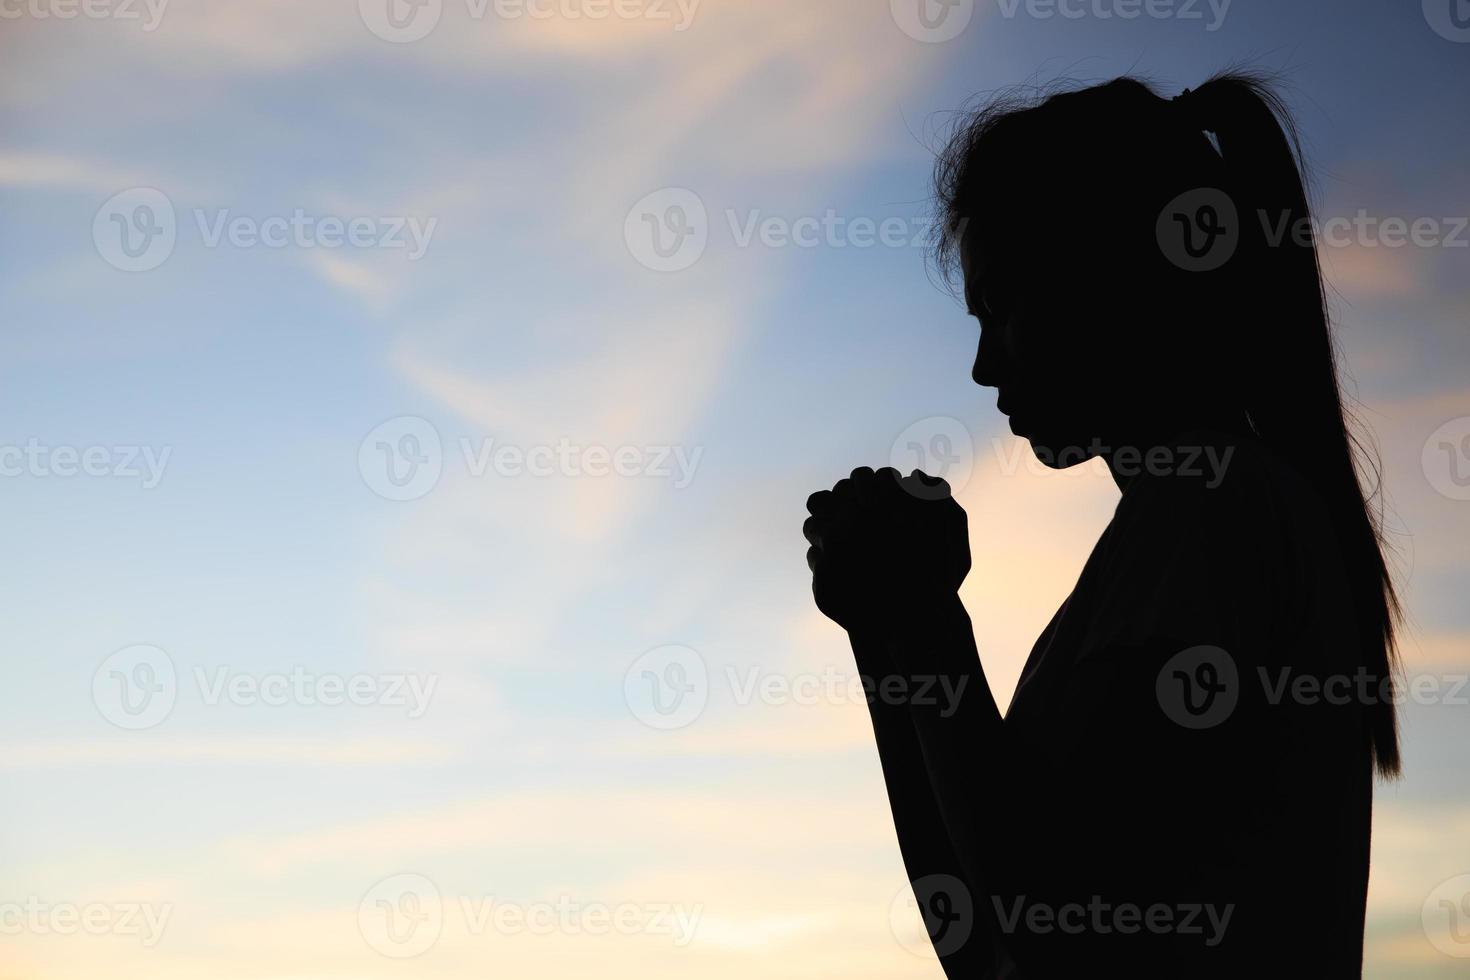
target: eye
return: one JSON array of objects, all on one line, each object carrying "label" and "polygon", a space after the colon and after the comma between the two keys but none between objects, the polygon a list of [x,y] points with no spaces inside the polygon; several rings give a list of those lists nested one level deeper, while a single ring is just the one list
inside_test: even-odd
[{"label": "eye", "polygon": [[1000,326],[1008,315],[1007,300],[993,281],[986,282],[973,282],[966,296],[968,314],[978,320],[983,325]]},{"label": "eye", "polygon": [[967,303],[967,311],[968,315],[975,318],[983,323],[995,321],[995,310],[987,301],[986,296],[982,293],[977,292]]},{"label": "eye", "polygon": [[1007,309],[1003,297],[998,296],[994,291],[984,291],[979,298],[979,308],[984,318],[993,322],[1000,322],[1004,317]]}]

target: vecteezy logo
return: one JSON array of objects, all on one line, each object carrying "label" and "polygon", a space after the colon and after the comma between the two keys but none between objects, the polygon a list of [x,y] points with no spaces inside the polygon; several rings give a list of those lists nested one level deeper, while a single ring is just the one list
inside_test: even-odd
[{"label": "vecteezy logo", "polygon": [[704,253],[708,242],[709,226],[706,208],[701,198],[692,191],[681,188],[665,188],[645,196],[634,205],[625,219],[624,234],[626,246],[635,259],[646,268],[661,272],[681,271],[694,265]]},{"label": "vecteezy logo", "polygon": [[427,420],[412,416],[401,416],[384,422],[369,433],[360,445],[358,463],[363,480],[373,492],[388,500],[405,501],[421,498],[434,489],[441,476],[443,461],[442,445],[437,429]]},{"label": "vecteezy logo", "polygon": [[105,719],[120,728],[135,730],[150,728],[162,722],[171,712],[177,697],[177,675],[172,661],[166,652],[156,646],[140,644],[119,650],[107,657],[95,671],[92,683],[92,695],[94,704]]},{"label": "vecteezy logo", "polygon": [[688,726],[701,715],[707,703],[709,690],[708,671],[703,658],[693,649],[678,645],[667,645],[650,650],[636,659],[625,674],[624,685],[625,702],[636,717],[650,727],[661,730],[672,730]]},{"label": "vecteezy logo", "polygon": [[947,875],[929,875],[916,880],[897,894],[890,906],[890,926],[896,939],[910,951],[921,957],[947,956],[960,949],[969,939],[975,924],[973,901],[968,889],[960,879]]},{"label": "vecteezy logo", "polygon": [[1424,902],[1421,912],[1423,929],[1431,944],[1441,952],[1451,957],[1464,958],[1470,957],[1470,874],[1462,874],[1444,881],[1433,890]]},{"label": "vecteezy logo", "polygon": [[359,931],[369,946],[383,955],[392,958],[411,958],[426,952],[439,940],[443,925],[443,904],[437,886],[424,875],[404,873],[393,875],[378,882],[363,896],[358,909]]},{"label": "vecteezy logo", "polygon": [[[963,423],[952,417],[930,417],[914,423],[900,433],[891,446],[890,465],[905,476],[917,467],[927,475],[945,480],[954,493],[960,492],[968,483],[973,473],[974,449],[970,433]],[[932,499],[939,499],[946,495],[942,487],[934,487]],[[913,489],[917,495],[927,497],[927,486]]]},{"label": "vecteezy logo", "polygon": [[1167,259],[1179,268],[1192,272],[1212,271],[1223,265],[1233,256],[1242,235],[1236,208],[1228,195],[1215,188],[1198,188],[1178,195],[1161,211],[1156,224],[1156,235],[1160,248]]},{"label": "vecteezy logo", "polygon": [[1213,727],[1225,721],[1232,713],[1239,699],[1240,687],[1237,668],[1233,659],[1225,650],[1215,646],[1201,645],[1181,651],[1169,659],[1160,671],[1156,681],[1156,695],[1162,710],[1173,721],[1183,727],[1196,730]]},{"label": "vecteezy logo", "polygon": [[895,22],[904,33],[916,40],[927,43],[940,43],[951,40],[963,32],[969,24],[974,14],[975,0],[890,0],[891,13]]},{"label": "vecteezy logo", "polygon": [[1426,21],[1434,32],[1447,40],[1460,43],[1470,42],[1470,0],[1423,0],[1423,10]]},{"label": "vecteezy logo", "polygon": [[1470,416],[1463,416],[1444,423],[1429,436],[1422,449],[1421,463],[1424,474],[1433,488],[1447,498],[1458,500],[1470,500]]},{"label": "vecteezy logo", "polygon": [[142,272],[156,268],[169,258],[175,246],[177,231],[175,212],[171,200],[162,192],[153,188],[133,188],[116,194],[104,203],[94,217],[93,230],[94,244],[102,258],[114,267],[127,272]]},{"label": "vecteezy logo", "polygon": [[434,30],[441,17],[443,0],[358,0],[359,11],[362,21],[373,34],[384,40],[395,43],[408,43],[422,39]]}]

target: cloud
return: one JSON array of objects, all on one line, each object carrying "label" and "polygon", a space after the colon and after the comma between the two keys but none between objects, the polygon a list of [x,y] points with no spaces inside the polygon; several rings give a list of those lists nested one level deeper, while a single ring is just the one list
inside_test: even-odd
[{"label": "cloud", "polygon": [[56,153],[37,153],[8,152],[0,154],[0,186],[53,189],[79,190],[110,195],[124,189],[141,185],[145,183],[138,173],[105,164],[96,163],[79,157]]},{"label": "cloud", "polygon": [[742,793],[649,786],[631,788],[590,786],[574,789],[529,790],[349,822],[297,833],[251,834],[219,845],[239,872],[277,875],[305,867],[361,865],[362,855],[371,855],[384,874],[407,862],[425,862],[468,851],[478,855],[548,851],[593,843],[609,850],[658,840],[662,860],[677,862],[674,856],[691,848],[732,861],[743,850],[757,850],[766,855],[798,853],[810,847],[806,833],[820,833],[823,848],[884,844],[892,839],[891,820],[882,804],[858,807],[827,786],[763,796],[748,785]]},{"label": "cloud", "polygon": [[1329,286],[1342,292],[1350,299],[1402,297],[1414,294],[1423,284],[1421,263],[1424,258],[1424,250],[1408,247],[1399,248],[1375,247],[1353,244],[1340,247],[1323,247],[1318,251],[1322,258],[1323,270]]},{"label": "cloud", "polygon": [[393,766],[446,763],[459,754],[453,745],[436,740],[395,737],[313,737],[273,738],[254,735],[228,738],[191,736],[184,738],[172,736],[157,738],[142,736],[84,740],[39,740],[13,743],[0,761],[0,770],[44,770],[58,768],[175,765],[196,764],[291,766],[295,767],[366,766]]}]

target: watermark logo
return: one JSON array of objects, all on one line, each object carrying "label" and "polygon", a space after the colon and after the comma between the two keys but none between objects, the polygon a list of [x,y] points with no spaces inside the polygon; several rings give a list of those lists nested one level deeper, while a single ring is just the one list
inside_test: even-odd
[{"label": "watermark logo", "polygon": [[847,674],[829,665],[819,673],[809,672],[788,675],[763,671],[758,665],[748,667],[743,673],[733,664],[725,667],[725,681],[736,705],[746,707],[756,702],[770,706],[790,705],[807,706],[822,704],[840,705],[881,703],[893,706],[903,705],[936,709],[938,717],[947,719],[956,713],[970,678],[964,675],[922,674],[904,675]]},{"label": "watermark logo", "polygon": [[1426,21],[1435,33],[1446,40],[1459,43],[1470,43],[1470,0],[1423,0],[1423,11]]},{"label": "watermark logo", "polygon": [[685,188],[665,188],[643,197],[625,217],[624,234],[627,249],[639,263],[654,271],[675,272],[689,268],[702,257],[715,231],[726,232],[734,248],[795,249],[929,249],[936,243],[940,232],[929,216],[871,215],[846,215],[829,206],[820,213],[792,214],[769,213],[759,208],[725,208],[720,214],[724,221],[712,220],[703,199]]},{"label": "watermark logo", "polygon": [[436,944],[442,932],[444,915],[442,899],[437,886],[424,875],[405,873],[390,876],[378,882],[361,899],[358,910],[358,925],[360,933],[371,948],[387,957],[401,959],[419,956]]},{"label": "watermark logo", "polygon": [[894,21],[904,33],[915,40],[925,43],[943,43],[958,37],[969,26],[975,11],[975,0],[890,0],[890,9]]},{"label": "watermark logo", "polygon": [[925,249],[933,246],[937,240],[937,229],[929,218],[888,215],[881,218],[865,215],[850,216],[841,214],[834,208],[827,208],[821,215],[809,214],[795,216],[765,213],[760,209],[751,209],[742,214],[738,209],[728,208],[723,213],[734,244],[741,249],[757,245],[770,249],[798,248],[867,249],[877,247],[892,249],[908,248]]},{"label": "watermark logo", "polygon": [[1048,20],[1058,16],[1072,21],[1084,18],[1134,20],[1143,17],[1160,20],[1166,19],[1204,21],[1205,31],[1213,33],[1222,27],[1233,0],[997,0],[1003,17],[1013,20],[1022,9],[1032,19]]},{"label": "watermark logo", "polygon": [[899,891],[890,905],[890,927],[894,936],[906,949],[920,957],[947,956],[961,949],[972,934],[975,924],[975,911],[970,891],[961,880],[951,875],[936,874],[919,878]]},{"label": "watermark logo", "polygon": [[[492,438],[473,439],[462,436],[456,440],[464,473],[472,479],[497,478],[637,478],[670,480],[675,490],[683,490],[691,484],[704,454],[704,447],[661,444],[621,445],[581,444],[564,437],[555,442],[526,445],[499,442]],[[433,490],[441,478],[447,457],[439,433],[432,423],[415,416],[403,416],[387,421],[370,432],[359,446],[359,471],[367,487],[386,499],[400,501],[419,499]]]},{"label": "watermark logo", "polygon": [[1436,949],[1448,956],[1458,958],[1470,958],[1470,874],[1462,874],[1440,883],[1425,900],[1421,910],[1422,924],[1426,936]]},{"label": "watermark logo", "polygon": [[0,477],[70,478],[75,477],[138,479],[143,489],[150,490],[159,486],[172,453],[172,447],[165,446],[158,450],[151,446],[129,445],[49,445],[32,436],[24,445],[0,445]]},{"label": "watermark logo", "polygon": [[176,702],[178,686],[176,669],[168,654],[156,646],[139,644],[124,648],[108,656],[94,672],[92,684],[93,703],[104,719],[123,729],[140,730],[155,726],[168,717]]},{"label": "watermark logo", "polygon": [[1351,247],[1396,249],[1411,246],[1418,248],[1470,248],[1466,232],[1470,225],[1470,216],[1380,216],[1372,214],[1365,208],[1358,208],[1352,216],[1336,215],[1323,220],[1312,217],[1292,217],[1289,212],[1272,213],[1263,209],[1257,212],[1264,239],[1270,247],[1280,247],[1288,241],[1299,247],[1347,248]]},{"label": "watermark logo", "polygon": [[1222,648],[1208,645],[1200,645],[1178,652],[1166,662],[1156,678],[1156,695],[1161,708],[1170,719],[1184,728],[1195,730],[1207,729],[1222,723],[1233,713],[1239,698],[1241,686],[1236,665],[1232,657]]},{"label": "watermark logo", "polygon": [[442,16],[443,0],[358,0],[359,13],[363,22],[370,32],[381,39],[393,43],[409,43],[420,40],[434,30]]},{"label": "watermark logo", "polygon": [[[408,718],[415,721],[427,712],[439,681],[438,675],[395,673],[316,673],[298,665],[287,671],[252,674],[235,671],[227,665],[210,669],[197,665],[192,668],[192,680],[203,704],[212,708],[227,704],[244,708],[294,705],[308,708],[349,706],[403,709]],[[105,659],[92,676],[92,699],[102,717],[121,728],[139,730],[158,726],[170,716],[179,695],[180,677],[169,654],[152,645],[135,645],[116,652]]]},{"label": "watermark logo", "polygon": [[915,495],[937,499],[962,491],[972,477],[974,465],[974,443],[968,428],[960,420],[950,417],[936,416],[920,420],[907,427],[895,439],[890,450],[890,465],[901,474],[907,474],[918,468],[928,475],[945,481],[949,487],[949,492],[941,485],[931,487],[920,483],[908,482],[904,485]]},{"label": "watermark logo", "polygon": [[645,477],[671,479],[674,489],[685,489],[692,481],[704,451],[702,446],[687,448],[679,445],[621,445],[613,447],[598,444],[582,445],[563,437],[555,444],[523,446],[483,438],[478,444],[462,436],[460,447],[466,470],[471,477],[482,478],[491,473],[504,478],[534,477],[541,478],[556,476],[599,479],[614,476],[622,478]]},{"label": "watermark logo", "polygon": [[500,935],[553,935],[626,936],[643,935],[669,937],[676,948],[683,948],[693,941],[704,907],[700,904],[654,902],[650,903],[586,901],[564,894],[553,900],[522,903],[503,901],[494,896],[459,896],[458,908],[467,933],[476,936],[492,931]]},{"label": "watermark logo", "polygon": [[709,232],[708,214],[702,199],[693,191],[682,188],[665,188],[647,195],[634,204],[625,218],[624,239],[629,252],[644,267],[657,272],[675,272],[690,268],[701,258],[708,244]]},{"label": "watermark logo", "polygon": [[1256,668],[1261,688],[1268,704],[1277,705],[1287,702],[1308,706],[1319,705],[1340,706],[1352,704],[1368,706],[1383,704],[1400,704],[1466,706],[1470,704],[1466,691],[1470,686],[1470,674],[1415,674],[1398,683],[1392,674],[1377,674],[1360,665],[1351,673],[1320,674],[1294,671],[1290,665],[1271,670],[1262,665]]},{"label": "watermark logo", "polygon": [[173,905],[131,902],[49,902],[31,895],[24,901],[0,902],[0,935],[76,935],[136,937],[144,948],[153,948],[160,941],[173,910]]},{"label": "watermark logo", "polygon": [[156,268],[169,258],[176,244],[177,226],[175,211],[171,201],[160,189],[140,187],[122,191],[107,200],[96,213],[93,224],[93,240],[99,254],[109,265],[126,272],[144,272]]},{"label": "watermark logo", "polygon": [[39,20],[73,20],[79,16],[89,20],[142,21],[142,31],[150,33],[158,28],[170,0],[0,0],[0,20],[13,20],[27,17]]},{"label": "watermark logo", "polygon": [[694,940],[704,905],[666,902],[618,902],[588,901],[565,893],[552,899],[526,902],[508,901],[494,895],[442,895],[436,885],[424,875],[403,873],[385,878],[368,891],[358,906],[359,931],[371,949],[391,958],[404,959],[420,956],[436,944],[448,925],[458,935],[480,937],[488,935],[657,936],[670,938],[675,947],[683,948]]},{"label": "watermark logo", "polygon": [[1166,258],[1177,267],[1189,272],[1208,272],[1223,266],[1235,253],[1241,238],[1241,229],[1237,209],[1228,195],[1216,188],[1197,188],[1178,195],[1161,212],[1156,223],[1156,235],[1159,246]]},{"label": "watermark logo", "polygon": [[380,497],[395,501],[407,501],[421,498],[434,489],[442,475],[443,453],[439,433],[432,423],[416,416],[401,416],[382,423],[370,432],[360,444],[358,458],[359,471],[366,485]]},{"label": "watermark logo", "polygon": [[1216,489],[1223,483],[1235,451],[1235,446],[1192,445],[1140,447],[1136,446],[1110,446],[1095,436],[1087,446],[1075,445],[1058,447],[1029,446],[1023,438],[992,438],[992,448],[999,463],[999,472],[1006,476],[1013,476],[1024,466],[1034,475],[1043,475],[1057,469],[1066,469],[1098,457],[1109,458],[1109,467],[1084,470],[1098,478],[1112,482],[1114,474],[1128,479],[1141,475],[1197,479],[1206,490]]},{"label": "watermark logo", "polygon": [[[353,216],[319,215],[298,207],[288,212],[259,217],[233,213],[230,208],[193,208],[189,212],[203,248],[215,250],[226,246],[237,249],[366,249],[405,250],[407,261],[418,261],[426,253],[438,224],[437,217],[357,215]],[[98,252],[107,263],[126,272],[146,272],[163,264],[174,252],[180,229],[176,210],[167,195],[155,188],[134,188],[118,193],[104,203],[94,217],[93,238]]]},{"label": "watermark logo", "polygon": [[1206,948],[1214,948],[1222,941],[1235,909],[1234,903],[1219,906],[1211,903],[1152,904],[1143,906],[1131,902],[1113,903],[1098,895],[1091,896],[1087,902],[1070,902],[1059,905],[1030,901],[1023,895],[1016,897],[1008,909],[1000,896],[994,894],[991,899],[1002,932],[1008,935],[1021,931],[1037,935],[1045,935],[1057,932],[1069,935],[1091,934],[1098,935],[1145,933],[1197,937]]},{"label": "watermark logo", "polygon": [[[554,20],[566,22],[602,22],[610,19],[671,24],[674,33],[682,33],[691,27],[701,0],[464,0],[464,14],[470,21],[479,22],[493,15],[497,20],[544,22]],[[375,36],[392,43],[409,43],[423,39],[439,25],[443,10],[443,0],[359,0],[359,11],[362,21]]]},{"label": "watermark logo", "polygon": [[201,208],[192,209],[194,221],[205,249],[216,249],[225,244],[238,249],[268,248],[337,249],[348,247],[355,249],[405,249],[407,261],[416,262],[426,253],[438,224],[437,216],[424,219],[414,216],[355,216],[317,215],[297,206],[289,215],[277,214],[259,218],[250,215],[232,214],[229,208],[216,209],[211,212]]},{"label": "watermark logo", "polygon": [[710,687],[708,669],[702,656],[691,648],[679,645],[665,645],[646,652],[636,659],[627,670],[624,680],[624,700],[637,719],[656,730],[673,730],[685,727],[697,720],[707,705]]},{"label": "watermark logo", "polygon": [[439,680],[438,674],[370,673],[314,673],[297,664],[288,672],[253,674],[233,671],[229,666],[218,666],[210,672],[200,665],[193,668],[193,679],[205,704],[212,707],[225,703],[240,707],[267,706],[337,707],[342,706],[403,708],[409,720],[417,720],[427,711]]},{"label": "watermark logo", "polygon": [[1447,421],[1436,429],[1425,441],[1421,455],[1422,470],[1431,486],[1441,495],[1454,500],[1470,500],[1470,416],[1463,416]]}]

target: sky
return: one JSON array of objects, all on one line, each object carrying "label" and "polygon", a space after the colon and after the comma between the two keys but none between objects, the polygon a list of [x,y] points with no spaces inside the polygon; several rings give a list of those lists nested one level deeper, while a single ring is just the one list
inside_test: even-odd
[{"label": "sky", "polygon": [[975,567],[962,592],[990,682],[1004,704],[1034,639],[1071,587],[1118,494],[1096,463],[1053,474],[1031,461],[969,375],[976,327],[926,267],[930,168],[940,133],[968,99],[1014,85],[1144,74],[1168,95],[1238,62],[1282,72],[1315,172],[1324,251],[1348,385],[1378,446],[1395,566],[1409,616],[1402,654],[1419,693],[1402,707],[1406,776],[1377,790],[1365,976],[1461,977],[1470,961],[1470,684],[1470,361],[1465,106],[1470,100],[1470,28],[1463,0],[1397,3],[1237,0],[805,0],[0,0],[0,488],[7,518],[5,685],[0,686],[0,979],[341,980],[349,977],[940,977],[912,907],[846,639],[811,606],[801,527],[806,496],[863,464],[943,469],[968,512]]}]

